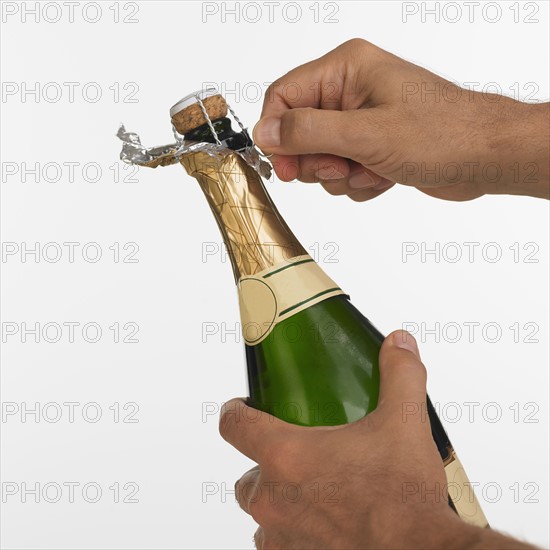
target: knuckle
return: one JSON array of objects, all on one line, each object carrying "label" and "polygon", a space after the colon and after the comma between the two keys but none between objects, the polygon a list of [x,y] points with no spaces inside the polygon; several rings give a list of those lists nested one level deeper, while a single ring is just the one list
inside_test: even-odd
[{"label": "knuckle", "polygon": [[238,413],[236,407],[225,408],[220,416],[219,425],[219,432],[222,437],[226,440],[228,440],[236,430],[237,426],[236,418]]},{"label": "knuckle", "polygon": [[418,361],[415,368],[417,368],[419,372],[420,375],[426,380],[427,380],[427,370],[423,362],[419,361]]},{"label": "knuckle", "polygon": [[265,535],[264,534],[262,550],[263,549],[277,550],[281,550],[285,547],[280,544],[279,544],[276,539],[269,534]]},{"label": "knuckle", "polygon": [[398,365],[400,369],[415,370],[425,374],[426,370],[423,364],[417,359],[413,357],[407,357],[399,358]]},{"label": "knuckle", "polygon": [[248,483],[243,486],[239,486],[238,493],[238,501],[241,508],[251,515],[259,525],[264,523],[265,512],[263,510],[262,502],[266,502],[262,499],[261,488],[255,484]]},{"label": "knuckle", "polygon": [[369,47],[371,44],[366,40],[362,38],[357,37],[353,37],[355,38],[350,39],[343,43],[341,47],[344,49],[347,49],[356,50],[360,48],[363,49]]},{"label": "knuckle", "polygon": [[280,83],[275,81],[276,82],[272,82],[267,88],[265,93],[266,97],[270,97],[274,94],[278,87],[279,87]]},{"label": "knuckle", "polygon": [[228,436],[231,430],[230,426],[231,422],[228,414],[226,413],[225,413],[220,416],[219,425],[219,432],[222,437],[222,438],[227,439]]},{"label": "knuckle", "polygon": [[254,534],[254,542],[257,549],[260,550],[264,548],[264,533],[262,527],[258,528]]},{"label": "knuckle", "polygon": [[276,479],[291,477],[295,471],[302,455],[302,451],[299,444],[292,440],[283,439],[283,440],[278,439],[267,443],[264,448],[264,463],[261,467],[268,471],[275,472]]},{"label": "knuckle", "polygon": [[259,486],[254,494],[250,495],[244,506],[240,505],[247,511],[257,524],[263,527],[268,527],[275,524],[275,517],[273,504],[265,493],[268,491],[262,490]]},{"label": "knuckle", "polygon": [[303,108],[301,109],[291,109],[284,114],[281,121],[281,139],[282,143],[289,144],[297,143],[301,140],[306,138],[311,135],[312,127],[312,113],[313,109],[309,108]]},{"label": "knuckle", "polygon": [[280,450],[276,445],[272,444],[265,444],[263,451],[263,457],[262,467],[265,471],[270,472],[276,472],[278,473],[284,470],[285,464],[285,459]]},{"label": "knuckle", "polygon": [[411,358],[407,358],[399,361],[398,366],[400,370],[414,371],[417,376],[419,380],[424,384],[427,382],[427,371],[423,363],[417,359]]},{"label": "knuckle", "polygon": [[273,550],[281,550],[286,547],[282,545],[280,540],[271,530],[260,527],[254,535],[254,541],[258,550],[262,550],[266,549]]},{"label": "knuckle", "polygon": [[269,85],[266,90],[264,96],[264,108],[267,108],[276,102],[276,98],[278,97],[278,93],[281,83],[277,81],[275,81]]}]

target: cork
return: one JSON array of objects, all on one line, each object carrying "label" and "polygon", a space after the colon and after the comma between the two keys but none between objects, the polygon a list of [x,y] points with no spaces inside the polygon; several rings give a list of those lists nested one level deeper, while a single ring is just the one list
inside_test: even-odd
[{"label": "cork", "polygon": [[[200,126],[208,122],[204,116],[199,104],[195,102],[172,114],[171,120],[178,133],[183,135]],[[227,116],[228,108],[224,98],[219,93],[202,99],[203,104],[211,120],[215,120]]]}]

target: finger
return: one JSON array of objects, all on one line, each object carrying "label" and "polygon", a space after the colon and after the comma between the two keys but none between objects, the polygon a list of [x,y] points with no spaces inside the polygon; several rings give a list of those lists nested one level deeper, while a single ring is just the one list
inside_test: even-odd
[{"label": "finger", "polygon": [[320,183],[329,194],[336,196],[346,195],[355,201],[360,202],[372,199],[380,195],[395,185],[394,183],[382,177],[382,181],[377,185],[373,187],[359,190],[351,188],[345,180],[336,180]]},{"label": "finger", "polygon": [[330,52],[320,58],[308,62],[293,69],[272,83],[266,91],[263,103],[261,117],[272,116],[279,116],[288,109],[308,107],[319,108],[329,108],[334,109],[339,108],[340,104],[342,76],[340,70],[341,66],[336,66],[326,60],[334,52]]},{"label": "finger", "polygon": [[350,171],[350,165],[347,159],[333,155],[317,154],[312,154],[308,155],[301,155],[298,157],[299,165],[299,171],[297,179],[305,183],[314,183],[322,181],[339,180],[346,179]]},{"label": "finger", "polygon": [[371,188],[360,190],[355,190],[348,194],[349,198],[357,202],[362,202],[373,199],[384,193],[393,187],[395,183],[382,177],[382,181],[377,185]]},{"label": "finger", "polygon": [[269,160],[270,160],[277,176],[281,181],[288,182],[297,179],[300,168],[299,155],[272,155]]},{"label": "finger", "polygon": [[306,108],[297,108],[286,111],[279,117],[264,117],[255,125],[253,132],[254,142],[265,152],[280,155],[293,155],[319,153],[325,153],[355,160],[368,166],[367,158],[370,153],[384,151],[388,131],[381,131],[384,122],[383,116],[378,109],[369,108],[343,111],[325,110]]},{"label": "finger", "polygon": [[[305,183],[321,183],[327,192],[333,195],[349,195],[353,200],[360,201],[368,200],[375,197],[393,186],[394,182],[377,174],[354,161],[333,155],[319,154],[294,156],[275,155],[271,158],[274,170],[281,181],[290,181],[297,179]],[[361,193],[366,189],[372,190],[376,192]]]},{"label": "finger", "polygon": [[350,171],[346,180],[350,188],[350,192],[355,192],[356,190],[373,189],[380,190],[381,184],[390,181],[367,168],[361,164],[351,160],[348,161],[350,167]]},{"label": "finger", "polygon": [[279,179],[283,181],[290,181],[295,179],[307,183],[314,183],[323,180],[328,180],[342,178],[349,174],[350,168],[348,160],[343,158],[331,155],[273,155],[270,159],[274,169]]},{"label": "finger", "polygon": [[[264,99],[261,116],[281,116],[287,109],[308,107],[324,109],[356,109],[365,102],[373,91],[372,81],[374,80],[372,73],[390,59],[398,62],[403,61],[364,40],[355,38],[345,42],[321,57],[301,65],[290,71],[272,83],[267,90]],[[393,76],[385,70],[376,70],[376,80],[386,92],[391,88],[388,84]]]},{"label": "finger", "polygon": [[259,410],[247,406],[242,399],[234,399],[224,404],[221,411],[219,429],[221,436],[229,443],[249,458],[257,463],[261,464],[263,457],[268,453],[270,448],[269,444],[278,438],[287,437],[296,427]]},{"label": "finger", "polygon": [[257,550],[262,550],[264,547],[264,534],[263,530],[260,526],[256,531],[253,538],[254,543]]},{"label": "finger", "polygon": [[418,348],[415,340],[412,335],[405,331],[398,330],[390,334],[384,341],[380,351],[379,358],[380,382],[379,407],[397,414],[402,414],[406,411],[408,415],[422,418],[426,410],[426,370],[420,359]]},{"label": "finger", "polygon": [[351,191],[344,181],[337,180],[333,181],[321,182],[321,186],[330,194],[334,196],[338,196],[347,195]]},{"label": "finger", "polygon": [[347,195],[354,200],[360,201],[369,199],[377,196],[395,184],[389,180],[382,177],[354,161],[348,160],[349,172],[347,176],[341,179],[327,182],[321,182],[326,191],[334,195]]},{"label": "finger", "polygon": [[247,513],[251,515],[251,507],[259,498],[261,493],[258,481],[260,476],[260,469],[258,465],[245,473],[235,484],[235,495],[240,507]]}]

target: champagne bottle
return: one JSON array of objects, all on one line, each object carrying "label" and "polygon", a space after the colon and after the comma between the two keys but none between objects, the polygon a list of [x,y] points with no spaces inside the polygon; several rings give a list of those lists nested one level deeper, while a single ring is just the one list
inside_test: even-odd
[{"label": "champagne bottle", "polygon": [[[185,141],[217,144],[215,151],[200,149],[180,156],[179,161],[200,184],[216,220],[229,253],[238,290],[249,385],[249,405],[289,422],[305,426],[336,425],[356,421],[376,409],[379,388],[378,354],[384,338],[371,322],[354,307],[346,294],[307,253],[287,225],[270,198],[259,175],[242,154],[252,143],[245,129],[238,133],[232,129],[224,99],[215,92],[201,92],[184,98],[171,109],[172,124]],[[449,486],[449,503],[463,519],[473,524],[485,527],[487,522],[449,439],[428,397],[427,409],[433,436],[444,464]]]}]

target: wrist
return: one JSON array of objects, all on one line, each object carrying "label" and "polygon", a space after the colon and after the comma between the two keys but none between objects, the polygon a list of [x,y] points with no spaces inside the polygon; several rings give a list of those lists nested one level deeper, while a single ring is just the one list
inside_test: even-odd
[{"label": "wrist", "polygon": [[434,536],[434,540],[440,548],[473,549],[478,547],[483,538],[486,529],[474,526],[467,523],[452,511],[443,521],[436,526],[437,532]]},{"label": "wrist", "polygon": [[378,525],[382,528],[381,539],[383,548],[419,548],[430,549],[451,548],[455,549],[474,548],[479,538],[479,533],[485,530],[468,525],[455,514],[445,501],[442,506],[427,505],[403,507],[398,514],[399,520],[395,516],[395,510],[387,513],[385,517],[394,517],[391,521],[391,528],[381,520]]},{"label": "wrist", "polygon": [[549,143],[550,103],[531,104],[517,101],[501,96],[502,104],[497,106],[499,113],[491,112],[491,121],[487,123],[486,159],[483,183],[485,194],[495,194],[523,195],[549,199],[549,170],[550,158]]},{"label": "wrist", "polygon": [[532,545],[509,537],[490,528],[482,528],[467,523],[450,510],[440,510],[436,513],[418,515],[414,525],[414,529],[410,530],[406,537],[402,537],[400,548],[407,542],[407,547],[416,548],[450,548],[460,550],[536,550]]}]

